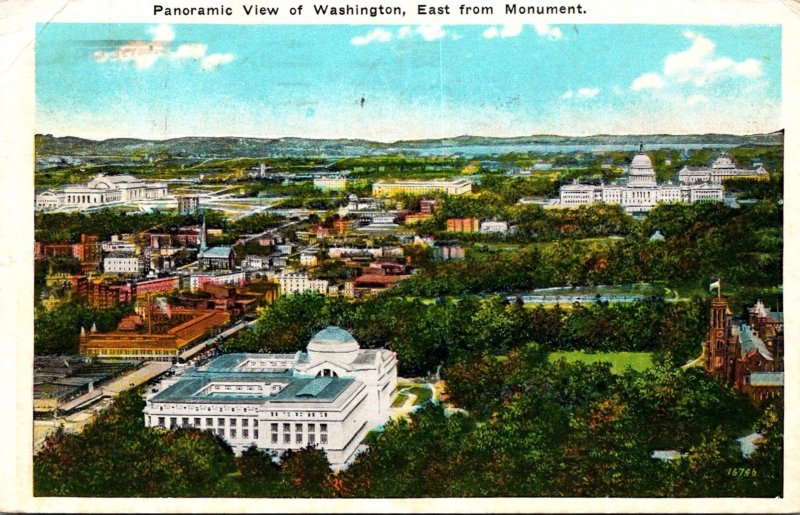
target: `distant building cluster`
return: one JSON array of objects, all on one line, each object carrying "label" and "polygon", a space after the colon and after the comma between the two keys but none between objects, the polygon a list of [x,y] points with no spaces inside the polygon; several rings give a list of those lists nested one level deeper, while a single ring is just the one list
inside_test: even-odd
[{"label": "distant building cluster", "polygon": [[289,354],[225,354],[198,368],[190,368],[178,376],[164,381],[148,395],[144,412],[145,426],[173,428],[189,427],[210,431],[225,439],[238,454],[251,445],[278,452],[314,445],[325,451],[333,468],[339,470],[351,462],[362,440],[372,428],[387,421],[392,399],[397,383],[397,360],[394,353],[385,349],[362,349],[350,333],[338,327],[331,326],[319,332],[309,341],[306,351]]},{"label": "distant building cluster", "polygon": [[59,190],[48,190],[35,195],[35,210],[53,210],[65,208],[80,209],[113,205],[121,203],[164,198],[168,196],[167,184],[158,182],[148,182],[129,175],[109,175],[99,174],[85,185],[71,185]]},{"label": "distant building cluster", "polygon": [[723,188],[721,184],[710,182],[696,182],[684,184],[660,184],[656,182],[656,176],[651,160],[640,146],[640,151],[633,159],[629,168],[627,184],[623,185],[611,184],[592,185],[580,184],[576,181],[572,184],[561,186],[557,207],[571,207],[600,202],[620,205],[629,213],[642,213],[648,211],[660,203],[676,203],[719,202],[723,201]]}]

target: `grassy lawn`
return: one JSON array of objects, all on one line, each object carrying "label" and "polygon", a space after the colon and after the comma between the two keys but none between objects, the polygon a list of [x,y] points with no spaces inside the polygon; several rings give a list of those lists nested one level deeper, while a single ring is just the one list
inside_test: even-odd
[{"label": "grassy lawn", "polygon": [[415,405],[423,404],[424,403],[431,399],[432,393],[430,389],[426,387],[422,386],[415,386],[406,389],[407,392],[416,395]]},{"label": "grassy lawn", "polygon": [[622,373],[628,366],[638,371],[642,371],[649,368],[653,365],[651,353],[643,352],[611,352],[589,353],[581,351],[559,351],[548,354],[548,360],[552,363],[562,358],[569,362],[580,361],[586,363],[593,363],[603,361],[612,363],[612,372],[617,373]]},{"label": "grassy lawn", "polygon": [[409,396],[404,393],[401,393],[397,395],[392,403],[392,407],[394,408],[398,408],[403,406],[407,400]]}]

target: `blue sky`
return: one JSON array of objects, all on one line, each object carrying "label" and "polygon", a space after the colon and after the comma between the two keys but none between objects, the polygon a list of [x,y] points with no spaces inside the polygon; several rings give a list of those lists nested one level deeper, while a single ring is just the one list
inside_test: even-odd
[{"label": "blue sky", "polygon": [[510,136],[551,133],[571,135],[644,133],[767,132],[781,128],[781,37],[780,26],[542,25],[375,26],[66,24],[40,25],[36,45],[36,132],[102,139],[112,137],[167,138],[185,136],[321,137],[362,138],[381,141],[473,135]]}]

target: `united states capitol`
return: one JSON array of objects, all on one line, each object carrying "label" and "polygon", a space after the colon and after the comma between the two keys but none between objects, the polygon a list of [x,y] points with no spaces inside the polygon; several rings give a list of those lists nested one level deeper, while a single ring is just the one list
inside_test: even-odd
[{"label": "united states capitol", "polygon": [[718,202],[723,201],[724,188],[720,181],[709,180],[695,180],[678,183],[658,183],[651,159],[640,144],[640,151],[632,160],[628,170],[627,184],[602,184],[598,185],[580,184],[577,180],[572,183],[561,186],[559,198],[550,206],[555,207],[571,207],[598,202],[621,205],[629,214],[645,213],[660,203],[677,203]]}]

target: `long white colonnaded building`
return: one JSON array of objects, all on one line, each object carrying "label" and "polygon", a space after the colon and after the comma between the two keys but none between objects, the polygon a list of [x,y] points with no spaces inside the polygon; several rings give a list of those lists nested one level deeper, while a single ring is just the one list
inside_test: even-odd
[{"label": "long white colonnaded building", "polygon": [[85,185],[71,185],[59,190],[48,190],[35,195],[35,210],[47,210],[63,208],[82,209],[120,203],[160,199],[168,196],[168,188],[166,183],[156,182],[147,182],[130,175],[123,174],[117,175],[105,175],[100,173]]},{"label": "long white colonnaded building", "polygon": [[729,154],[722,152],[718,158],[713,162],[711,167],[691,168],[685,165],[679,172],[679,181],[683,184],[690,184],[698,182],[710,182],[716,184],[721,184],[724,180],[741,178],[750,179],[764,180],[769,178],[769,172],[760,165],[752,169],[744,169],[738,168]]},{"label": "long white colonnaded building", "polygon": [[688,184],[658,184],[650,157],[646,155],[640,144],[640,151],[633,159],[629,168],[627,185],[589,185],[574,183],[561,186],[558,207],[570,207],[599,202],[621,205],[629,213],[638,213],[647,212],[659,203],[671,203],[718,202],[723,200],[723,188],[721,184],[705,181]]},{"label": "long white colonnaded building", "polygon": [[354,458],[356,450],[369,430],[388,421],[392,398],[397,382],[397,361],[395,353],[386,349],[362,349],[350,333],[338,327],[330,326],[316,334],[310,341],[305,352],[290,354],[225,354],[198,368],[189,368],[181,375],[164,381],[148,394],[144,411],[145,425],[149,427],[192,427],[215,432],[226,440],[238,454],[251,445],[278,452],[315,445],[326,451],[328,459],[335,470],[343,468]]}]

